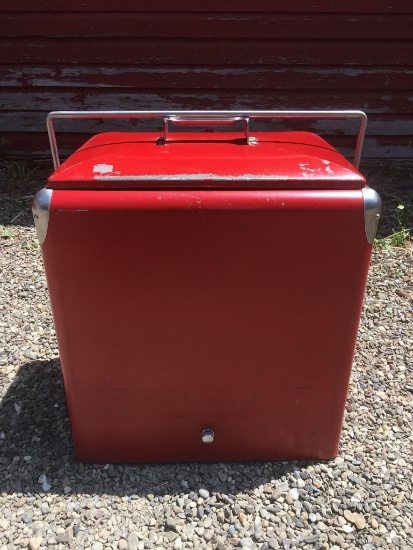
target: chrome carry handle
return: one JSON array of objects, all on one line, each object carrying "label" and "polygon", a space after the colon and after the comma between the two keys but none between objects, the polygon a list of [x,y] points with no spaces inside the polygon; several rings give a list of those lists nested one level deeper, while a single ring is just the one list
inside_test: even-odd
[{"label": "chrome carry handle", "polygon": [[197,118],[189,116],[164,116],[164,143],[167,142],[169,135],[169,122],[173,122],[177,126],[232,126],[244,120],[244,137],[246,141],[246,144],[249,144],[249,116],[240,116],[214,117],[213,119]]},{"label": "chrome carry handle", "polygon": [[302,119],[306,118],[321,119],[354,119],[360,122],[355,149],[353,163],[355,167],[359,167],[367,123],[367,117],[365,113],[359,110],[305,111],[288,110],[284,111],[228,111],[224,110],[208,111],[126,111],[55,111],[48,114],[47,119],[47,128],[55,170],[60,166],[57,142],[53,122],[58,119],[164,119],[164,139],[168,139],[169,122],[181,125],[232,125],[244,119],[244,133],[247,143],[250,143],[249,132],[249,124],[251,120],[266,119]]}]

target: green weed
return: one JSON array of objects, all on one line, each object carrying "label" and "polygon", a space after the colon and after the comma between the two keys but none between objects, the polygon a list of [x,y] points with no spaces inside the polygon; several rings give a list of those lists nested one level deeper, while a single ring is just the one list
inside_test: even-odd
[{"label": "green weed", "polygon": [[407,228],[405,225],[408,218],[408,210],[404,204],[398,204],[395,210],[394,216],[397,227],[393,228],[393,233],[384,238],[376,239],[375,240],[374,244],[379,248],[390,250],[390,249],[397,248],[406,247],[411,238],[411,233],[412,228]]},{"label": "green weed", "polygon": [[6,227],[1,225],[0,226],[0,239],[10,239],[12,236],[12,231]]}]

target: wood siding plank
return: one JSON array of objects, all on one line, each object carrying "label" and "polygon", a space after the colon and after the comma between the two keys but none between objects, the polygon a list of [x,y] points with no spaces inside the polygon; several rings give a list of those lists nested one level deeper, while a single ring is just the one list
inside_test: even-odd
[{"label": "wood siding plank", "polygon": [[355,67],[377,65],[407,66],[413,62],[413,41],[388,41],[384,48],[382,41],[371,40],[367,41],[350,41],[336,40],[328,42],[321,40],[253,40],[161,39],[157,40],[125,39],[60,39],[44,38],[35,40],[2,38],[0,42],[0,58],[9,64],[20,63],[40,64],[45,63],[65,64],[69,63],[84,64],[90,63],[108,65],[137,64],[143,66],[155,66],[159,64],[188,65],[269,65],[304,65],[308,66],[321,65],[335,66],[338,62]]},{"label": "wood siding plank", "polygon": [[87,13],[82,14],[69,12],[49,13],[19,13],[6,14],[0,18],[0,37],[96,37],[115,38],[178,38],[183,35],[187,38],[213,38],[296,39],[346,39],[350,36],[353,40],[382,39],[400,40],[413,38],[413,16],[399,14],[388,16],[373,14],[356,14],[350,17],[341,13],[331,14],[263,14],[227,13],[145,13],[133,12],[97,13],[92,17]]},{"label": "wood siding plank", "polygon": [[178,12],[182,11],[189,12],[233,12],[242,11],[246,13],[284,13],[288,12],[311,13],[380,13],[388,14],[395,13],[413,13],[413,0],[323,0],[322,2],[314,0],[296,0],[289,2],[282,0],[256,0],[252,1],[232,0],[201,0],[197,2],[190,0],[158,0],[154,2],[148,2],[144,0],[117,0],[115,11],[113,0],[73,0],[63,3],[56,0],[18,0],[2,0],[0,12],[58,12],[63,10],[77,12],[133,11],[144,12]]},{"label": "wood siding plank", "polygon": [[37,92],[5,91],[0,94],[0,110],[4,112],[9,111],[15,116],[16,123],[26,111],[31,117],[32,111],[44,117],[47,112],[53,110],[75,110],[124,109],[149,110],[222,109],[364,109],[370,114],[411,114],[413,107],[413,90],[389,94],[378,91],[325,92],[300,90],[276,93],[269,91],[258,93],[230,93],[225,90],[216,91],[207,90],[197,95],[190,90],[175,91],[167,90],[161,93],[150,90],[142,90],[138,93],[106,93],[96,94],[92,92],[83,93],[81,89],[73,91],[62,91],[58,89],[45,92]]},{"label": "wood siding plank", "polygon": [[158,66],[154,67],[128,66],[117,67],[113,66],[81,66],[71,65],[35,66],[23,65],[0,66],[0,87],[11,86],[27,86],[28,88],[47,87],[113,88],[120,92],[119,88],[143,88],[166,89],[172,86],[176,89],[204,89],[208,88],[245,90],[246,89],[269,89],[276,90],[305,89],[342,90],[362,89],[367,90],[407,90],[413,88],[413,67],[373,66],[364,67],[330,66],[274,66],[266,65],[256,66],[216,67],[194,66]]}]

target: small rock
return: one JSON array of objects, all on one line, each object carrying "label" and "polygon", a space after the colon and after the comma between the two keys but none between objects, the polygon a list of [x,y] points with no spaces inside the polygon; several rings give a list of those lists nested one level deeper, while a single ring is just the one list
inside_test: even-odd
[{"label": "small rock", "polygon": [[365,528],[366,526],[366,522],[365,518],[362,514],[358,513],[353,513],[349,510],[344,510],[344,516],[348,522],[349,522],[353,524],[360,530]]},{"label": "small rock", "polygon": [[174,520],[169,515],[166,519],[165,528],[166,530],[171,531],[177,531],[177,526]]},{"label": "small rock", "polygon": [[124,539],[120,539],[118,543],[118,549],[121,550],[127,550],[128,548],[128,544],[126,540]]},{"label": "small rock", "polygon": [[347,523],[344,517],[340,516],[338,516],[337,521],[338,525],[341,527],[346,524],[347,524]]},{"label": "small rock", "polygon": [[229,529],[228,530],[228,531],[231,536],[235,536],[237,533],[238,532],[235,526],[234,525],[230,525]]},{"label": "small rock", "polygon": [[288,492],[290,493],[288,493],[292,500],[293,501],[297,501],[299,498],[299,494],[297,489],[295,488],[292,489]]},{"label": "small rock", "polygon": [[379,525],[379,523],[376,518],[372,517],[371,520],[371,527],[374,529],[378,529]]},{"label": "small rock", "polygon": [[25,497],[21,497],[14,503],[14,507],[19,508],[23,506],[26,502],[26,498]]},{"label": "small rock", "polygon": [[278,483],[272,493],[272,498],[273,500],[277,500],[280,496],[288,491],[289,487],[287,483],[285,482],[280,482],[282,483]]},{"label": "small rock", "polygon": [[47,481],[47,480],[42,483],[42,489],[46,492],[50,490],[51,486]]},{"label": "small rock", "polygon": [[192,539],[194,535],[195,531],[194,526],[191,524],[186,524],[184,527],[184,531],[188,539]]},{"label": "small rock", "polygon": [[204,539],[208,542],[213,538],[214,534],[214,530],[213,529],[209,529],[205,531],[204,535]]},{"label": "small rock", "polygon": [[210,495],[209,491],[207,489],[203,488],[200,488],[198,492],[199,496],[204,499],[208,499]]},{"label": "small rock", "polygon": [[28,512],[25,512],[21,517],[22,521],[25,523],[31,523],[32,521],[32,513]]},{"label": "small rock", "polygon": [[135,532],[131,532],[128,536],[127,541],[127,546],[128,550],[138,550],[139,540],[139,539],[136,533]]},{"label": "small rock", "polygon": [[103,550],[103,544],[101,542],[97,541],[92,544],[91,550]]},{"label": "small rock", "polygon": [[279,550],[279,545],[278,541],[274,538],[270,538],[268,541],[268,545],[270,549],[275,550]]},{"label": "small rock", "polygon": [[[166,531],[163,535],[169,542],[174,542],[178,537],[179,539],[179,534],[173,531]],[[128,547],[128,550],[130,550],[130,547]]]},{"label": "small rock", "polygon": [[203,523],[203,526],[207,529],[212,526],[213,521],[211,517],[206,517],[206,518]]},{"label": "small rock", "polygon": [[304,542],[308,544],[313,544],[317,542],[319,538],[319,536],[317,535],[310,535],[304,538]]},{"label": "small rock", "polygon": [[28,544],[29,550],[38,550],[41,545],[42,541],[42,537],[38,536],[40,537],[33,537],[29,539],[29,546]]}]

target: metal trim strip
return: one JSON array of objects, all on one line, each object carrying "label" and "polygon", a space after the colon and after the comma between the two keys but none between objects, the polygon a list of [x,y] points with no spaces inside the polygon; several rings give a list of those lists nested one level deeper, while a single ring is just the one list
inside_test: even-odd
[{"label": "metal trim strip", "polygon": [[382,206],[382,202],[380,197],[376,191],[367,187],[362,190],[364,205],[364,209],[365,231],[367,240],[369,244],[372,244],[374,241],[380,216]]},{"label": "metal trim strip", "polygon": [[43,188],[35,196],[33,200],[32,211],[37,234],[39,242],[41,245],[46,241],[49,219],[50,205],[53,191],[51,189],[47,189]]}]

